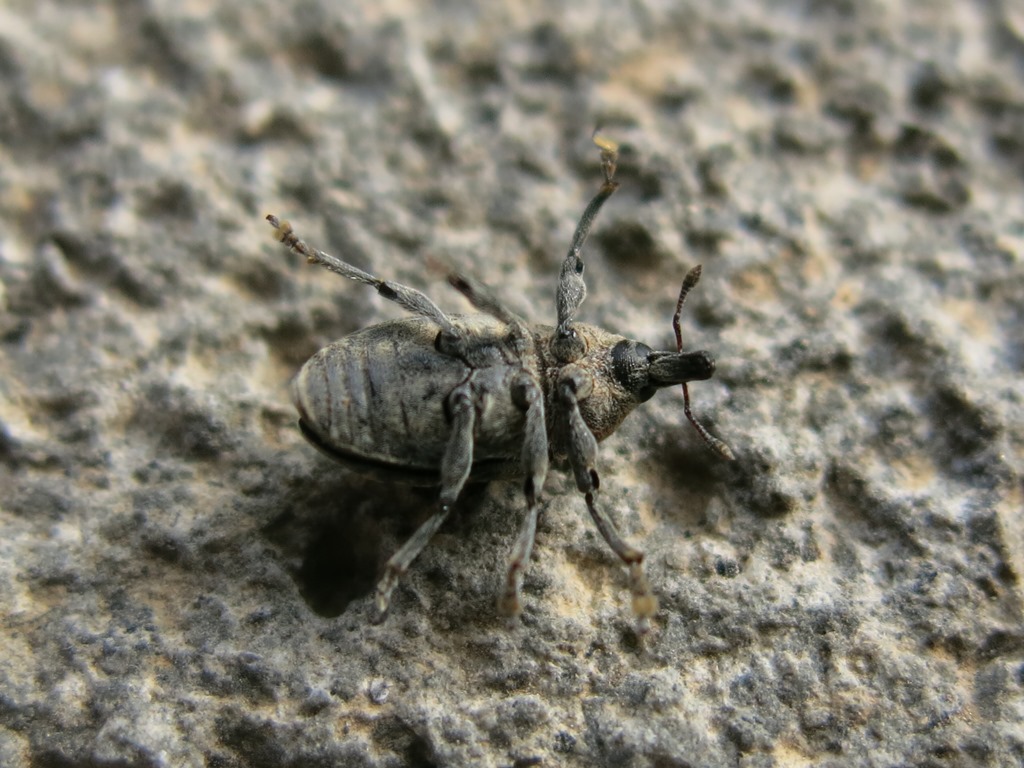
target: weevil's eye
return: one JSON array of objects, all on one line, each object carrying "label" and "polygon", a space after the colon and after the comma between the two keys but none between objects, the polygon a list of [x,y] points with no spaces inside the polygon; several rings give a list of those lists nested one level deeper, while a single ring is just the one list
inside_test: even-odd
[{"label": "weevil's eye", "polygon": [[611,351],[611,357],[613,374],[618,383],[637,398],[640,403],[652,398],[658,387],[651,382],[649,374],[649,358],[652,352],[651,348],[639,342],[628,340],[623,340],[616,344]]}]

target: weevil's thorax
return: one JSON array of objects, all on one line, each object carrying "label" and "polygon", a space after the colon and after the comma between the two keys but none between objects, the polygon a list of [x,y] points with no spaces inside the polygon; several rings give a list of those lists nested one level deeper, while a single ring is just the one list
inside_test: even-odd
[{"label": "weevil's thorax", "polygon": [[635,377],[631,377],[631,360],[635,358],[637,349],[649,351],[645,346],[592,325],[577,323],[572,326],[586,346],[584,354],[569,364],[559,361],[553,350],[553,329],[546,329],[546,335],[536,337],[536,345],[543,368],[546,397],[546,410],[550,425],[561,409],[557,395],[557,384],[560,372],[568,365],[579,368],[591,377],[594,390],[579,402],[580,412],[598,442],[612,434],[635,408],[653,395],[657,388],[646,386],[646,373],[638,371],[645,381],[638,384]]}]

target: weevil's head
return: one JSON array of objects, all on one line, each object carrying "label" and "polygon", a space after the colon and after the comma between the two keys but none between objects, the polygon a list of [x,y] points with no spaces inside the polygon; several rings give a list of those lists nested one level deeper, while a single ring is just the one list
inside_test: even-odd
[{"label": "weevil's head", "polygon": [[695,418],[690,410],[687,382],[710,379],[715,371],[715,361],[707,351],[681,352],[655,351],[641,343],[629,340],[621,340],[612,347],[610,353],[612,374],[618,386],[641,402],[648,400],[659,388],[682,385],[685,415],[706,445],[723,459],[731,461],[736,457],[727,444],[713,435]]},{"label": "weevil's head", "polygon": [[694,381],[711,379],[715,371],[715,359],[706,351],[681,352],[657,351],[640,342],[624,339],[612,347],[610,355],[612,373],[618,384],[640,402],[650,399],[658,389]]},{"label": "weevil's head", "polygon": [[593,393],[581,400],[579,406],[584,419],[598,440],[602,440],[613,432],[627,415],[640,404],[650,399],[660,389],[688,382],[712,378],[715,370],[715,361],[707,351],[677,353],[656,351],[641,342],[624,338],[588,324],[577,324],[575,328],[584,347],[584,354],[573,363],[592,374]]}]

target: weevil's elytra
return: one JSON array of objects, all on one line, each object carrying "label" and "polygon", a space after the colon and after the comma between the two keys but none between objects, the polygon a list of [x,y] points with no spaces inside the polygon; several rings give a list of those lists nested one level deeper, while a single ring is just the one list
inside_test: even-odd
[{"label": "weevil's elytra", "polygon": [[381,295],[410,311],[415,317],[383,323],[358,331],[320,350],[302,367],[291,388],[303,436],[320,451],[357,471],[412,484],[440,486],[439,508],[389,560],[375,593],[378,618],[383,618],[398,580],[444,522],[467,480],[522,479],[527,511],[510,556],[498,609],[514,618],[522,612],[520,589],[533,546],[543,487],[550,461],[570,469],[600,534],[628,568],[633,607],[639,633],[646,632],[658,606],[642,567],[644,552],[626,543],[596,499],[601,480],[596,467],[597,443],[612,433],[633,409],[663,387],[682,385],[685,414],[707,446],[727,460],[734,457],[727,445],[709,433],[691,414],[687,382],[710,379],[716,369],[713,357],[706,351],[683,352],[679,318],[687,295],[700,279],[700,265],[689,271],[683,282],[672,322],[677,350],[658,352],[641,343],[574,319],[586,295],[582,248],[598,211],[619,186],[614,180],[618,146],[597,136],[605,180],[582,214],[561,269],[556,295],[556,326],[529,324],[505,307],[486,287],[465,275],[449,275],[449,282],[483,314],[447,315],[420,291],[373,276],[304,243],[286,222],[267,215],[281,242],[310,262],[376,289]]}]

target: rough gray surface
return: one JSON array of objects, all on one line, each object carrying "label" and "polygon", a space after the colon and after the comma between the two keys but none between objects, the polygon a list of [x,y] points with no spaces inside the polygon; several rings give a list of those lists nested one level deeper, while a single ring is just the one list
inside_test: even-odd
[{"label": "rough gray surface", "polygon": [[[605,4],[445,4],[424,13],[412,2],[70,2],[9,0],[0,13],[0,764],[12,766],[520,766],[1019,765],[1024,756],[1024,629],[1022,625],[1024,392],[1024,11],[1009,0],[901,4],[844,0]],[[578,214],[600,178],[589,134],[598,122],[625,144],[620,181],[588,249],[590,295],[580,317],[664,347],[677,286],[688,264],[705,264],[683,324],[688,345],[716,353],[719,376],[692,389],[698,414],[738,452],[734,466],[716,461],[684,422],[679,392],[662,392],[602,446],[603,502],[647,556],[662,611],[642,648],[632,635],[624,572],[600,540],[566,477],[553,478],[526,589],[526,616],[509,631],[492,608],[523,506],[515,485],[475,488],[399,588],[388,623],[369,627],[370,590],[383,561],[431,510],[430,493],[374,484],[330,465],[299,438],[285,386],[302,361],[326,341],[400,312],[369,291],[296,263],[271,241],[262,213],[288,215],[309,239],[363,267],[421,288],[454,312],[467,308],[427,264],[441,258],[486,279],[522,314],[550,323],[557,270]]]}]

